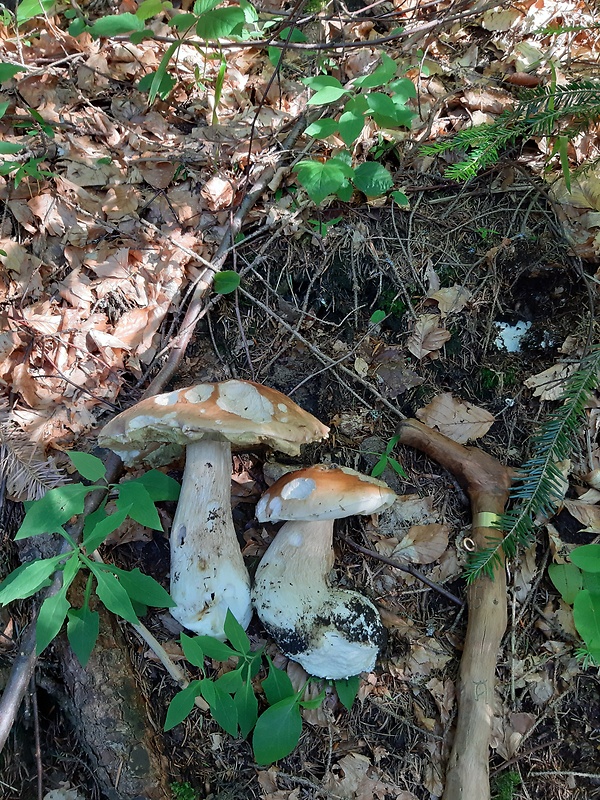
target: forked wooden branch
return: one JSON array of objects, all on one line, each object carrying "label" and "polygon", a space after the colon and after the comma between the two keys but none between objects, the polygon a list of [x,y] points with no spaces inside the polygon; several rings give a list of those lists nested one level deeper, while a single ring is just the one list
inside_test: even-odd
[{"label": "forked wooden branch", "polygon": [[[458,689],[458,713],[454,741],[447,769],[443,800],[489,800],[489,746],[494,705],[495,672],[498,652],[507,621],[506,578],[503,561],[492,579],[480,577],[467,589],[468,623],[460,667]],[[504,511],[511,482],[510,470],[481,450],[459,444],[415,420],[405,420],[397,427],[400,442],[422,451],[452,473],[470,498],[473,523],[472,538],[478,548],[486,547],[503,536],[498,529],[484,526],[491,523],[488,514],[499,515]]]}]

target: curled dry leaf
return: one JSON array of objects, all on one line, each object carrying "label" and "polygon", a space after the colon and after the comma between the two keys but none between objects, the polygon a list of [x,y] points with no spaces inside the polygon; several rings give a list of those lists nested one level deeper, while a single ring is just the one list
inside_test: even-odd
[{"label": "curled dry leaf", "polygon": [[591,505],[580,500],[575,501],[571,500],[564,500],[563,505],[571,515],[581,523],[584,527],[584,532],[600,533],[600,507],[596,505]]},{"label": "curled dry leaf", "polygon": [[450,332],[439,325],[440,318],[434,314],[426,314],[420,316],[417,320],[413,331],[407,342],[407,348],[417,359],[422,359],[428,356],[435,359],[440,355],[436,352],[451,338]]},{"label": "curled dry leaf", "polygon": [[232,181],[224,179],[218,176],[214,176],[207,181],[202,188],[200,193],[205,200],[208,206],[211,211],[219,211],[230,207],[233,201],[234,195],[234,190]]},{"label": "curled dry leaf", "polygon": [[456,284],[452,287],[442,288],[429,294],[428,298],[437,302],[440,313],[442,318],[452,313],[457,313],[463,309],[472,297],[472,293],[465,287]]},{"label": "curled dry leaf", "polygon": [[435,428],[448,437],[460,443],[479,438],[486,434],[495,420],[494,416],[487,411],[470,403],[456,399],[448,392],[437,396],[426,406],[416,412],[417,419],[430,427]]},{"label": "curled dry leaf", "polygon": [[445,551],[448,545],[449,526],[444,524],[430,524],[426,525],[413,525],[395,548],[393,552],[393,557],[415,564],[428,564],[437,560]]},{"label": "curled dry leaf", "polygon": [[367,757],[357,753],[352,753],[343,757],[331,770],[323,784],[323,788],[334,796],[348,800],[386,800],[391,796],[396,800],[417,800],[410,792],[403,791],[397,786],[381,777],[378,772]]},{"label": "curled dry leaf", "polygon": [[525,386],[533,390],[533,397],[539,397],[544,401],[553,401],[561,398],[563,393],[563,387],[564,381],[576,370],[576,365],[572,364],[557,363],[549,368],[537,374],[532,376],[524,381]]}]

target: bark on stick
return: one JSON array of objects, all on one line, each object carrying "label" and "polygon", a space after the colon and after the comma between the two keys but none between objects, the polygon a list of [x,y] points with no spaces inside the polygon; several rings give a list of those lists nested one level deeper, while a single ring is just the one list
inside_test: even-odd
[{"label": "bark on stick", "polygon": [[[458,689],[458,714],[454,741],[447,769],[443,800],[489,800],[489,745],[494,704],[495,671],[498,652],[507,621],[506,577],[503,563],[496,569],[493,581],[487,577],[478,578],[468,589],[468,625],[460,667]],[[463,446],[414,420],[405,420],[397,428],[401,443],[419,449],[451,472],[469,496],[474,523],[472,537],[478,549],[486,547],[503,537],[497,528],[476,527],[481,514],[501,514],[505,508],[511,481],[511,471],[491,456],[476,448]]]}]

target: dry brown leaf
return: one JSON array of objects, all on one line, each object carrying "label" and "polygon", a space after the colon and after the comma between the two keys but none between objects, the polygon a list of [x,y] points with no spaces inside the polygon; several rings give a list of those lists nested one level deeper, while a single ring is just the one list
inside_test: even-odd
[{"label": "dry brown leaf", "polygon": [[564,499],[563,505],[572,516],[585,526],[583,531],[596,533],[600,532],[600,506],[595,505],[591,505],[580,500],[576,501]]},{"label": "dry brown leaf", "polygon": [[138,198],[136,189],[131,184],[122,184],[109,187],[102,205],[102,209],[106,214],[108,219],[117,220],[127,216],[131,216],[138,208]]},{"label": "dry brown leaf", "polygon": [[381,778],[367,757],[357,753],[352,753],[345,756],[333,767],[323,783],[323,788],[337,797],[347,800],[385,800],[391,796],[396,800],[410,800],[411,795],[393,784]]},{"label": "dry brown leaf", "polygon": [[437,560],[444,552],[448,546],[449,526],[444,524],[430,524],[426,525],[413,525],[395,548],[392,555],[396,558],[415,564],[428,564]]},{"label": "dry brown leaf", "polygon": [[448,392],[435,397],[426,407],[419,409],[416,413],[417,418],[430,427],[438,429],[442,433],[457,442],[462,443],[484,436],[488,431],[495,420],[494,416],[487,411],[470,403],[456,399]]},{"label": "dry brown leaf", "polygon": [[211,211],[219,211],[230,207],[233,201],[234,195],[234,190],[232,180],[226,180],[218,176],[214,176],[206,182],[202,188],[200,194],[205,199],[208,206]]},{"label": "dry brown leaf", "polygon": [[164,189],[168,187],[173,179],[178,166],[177,164],[171,161],[157,161],[149,160],[138,163],[138,167],[145,181],[154,188],[159,189]]},{"label": "dry brown leaf", "polygon": [[514,101],[510,93],[504,90],[481,86],[473,89],[465,89],[463,93],[463,104],[470,109],[495,114],[500,114],[508,108],[512,107]]},{"label": "dry brown leaf", "polygon": [[437,302],[441,317],[443,318],[449,314],[461,311],[472,298],[472,294],[469,290],[462,286],[456,284],[452,287],[439,289],[429,294],[428,298]]},{"label": "dry brown leaf", "polygon": [[530,377],[524,381],[525,386],[533,390],[533,397],[539,397],[544,401],[553,401],[561,398],[564,390],[564,381],[576,370],[576,365],[572,364],[558,363],[537,374]]},{"label": "dry brown leaf", "polygon": [[440,356],[437,352],[451,337],[450,332],[439,326],[440,317],[433,314],[426,314],[420,316],[417,320],[413,331],[407,342],[407,349],[420,360],[429,355],[432,359]]}]

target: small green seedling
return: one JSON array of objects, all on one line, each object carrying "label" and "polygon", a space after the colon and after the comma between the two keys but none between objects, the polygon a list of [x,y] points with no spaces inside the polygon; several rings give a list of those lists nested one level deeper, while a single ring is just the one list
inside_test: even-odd
[{"label": "small green seedling", "polygon": [[[180,487],[178,483],[158,470],[151,470],[140,477],[119,485],[90,485],[79,482],[65,485],[49,490],[41,499],[25,503],[26,515],[15,537],[19,540],[47,533],[59,533],[71,546],[64,554],[25,563],[8,575],[0,585],[0,605],[30,597],[51,584],[54,573],[62,571],[62,586],[57,593],[44,600],[39,611],[36,630],[36,651],[39,656],[59,633],[66,620],[68,640],[80,663],[85,666],[95,645],[99,631],[99,615],[91,602],[92,593],[110,611],[133,624],[139,624],[139,617],[147,612],[147,606],[172,607],[174,603],[164,588],[155,580],[136,569],[130,571],[91,559],[94,552],[128,517],[154,530],[163,530],[155,505],[158,501],[178,499]],[[85,500],[89,492],[100,490],[106,494],[99,507],[85,519],[81,545],[77,544],[64,527],[73,516],[83,513]],[[101,460],[90,454],[72,451],[68,455],[81,476],[88,481],[103,481],[106,470]],[[74,598],[69,596],[69,590],[80,571],[88,574],[82,603],[73,606]],[[107,513],[106,508],[109,495],[116,495],[114,512]]]},{"label": "small green seedling", "polygon": [[400,436],[395,434],[389,441],[379,459],[371,471],[371,475],[374,477],[379,477],[385,470],[388,466],[396,472],[396,474],[403,478],[408,478],[404,470],[400,464],[391,454],[398,443]]},{"label": "small green seedling", "polygon": [[[324,690],[313,700],[302,700],[306,685],[298,691],[294,689],[287,673],[275,666],[269,656],[264,654],[264,647],[253,651],[248,636],[232,614],[228,610],[224,628],[229,645],[208,636],[189,637],[186,633],[181,635],[181,644],[187,660],[201,671],[203,677],[193,681],[173,698],[169,707],[164,730],[169,730],[184,720],[193,709],[196,697],[202,696],[209,706],[213,718],[231,736],[240,735],[246,739],[252,731],[252,745],[254,756],[258,764],[267,765],[290,754],[299,741],[302,728],[301,708],[318,708],[325,696]],[[351,708],[359,688],[359,677],[333,681],[341,703],[347,708]],[[263,665],[263,657],[267,662],[267,675],[260,685],[269,707],[260,714],[253,682]],[[206,675],[206,658],[218,662],[235,662],[235,666],[214,680]]]}]

